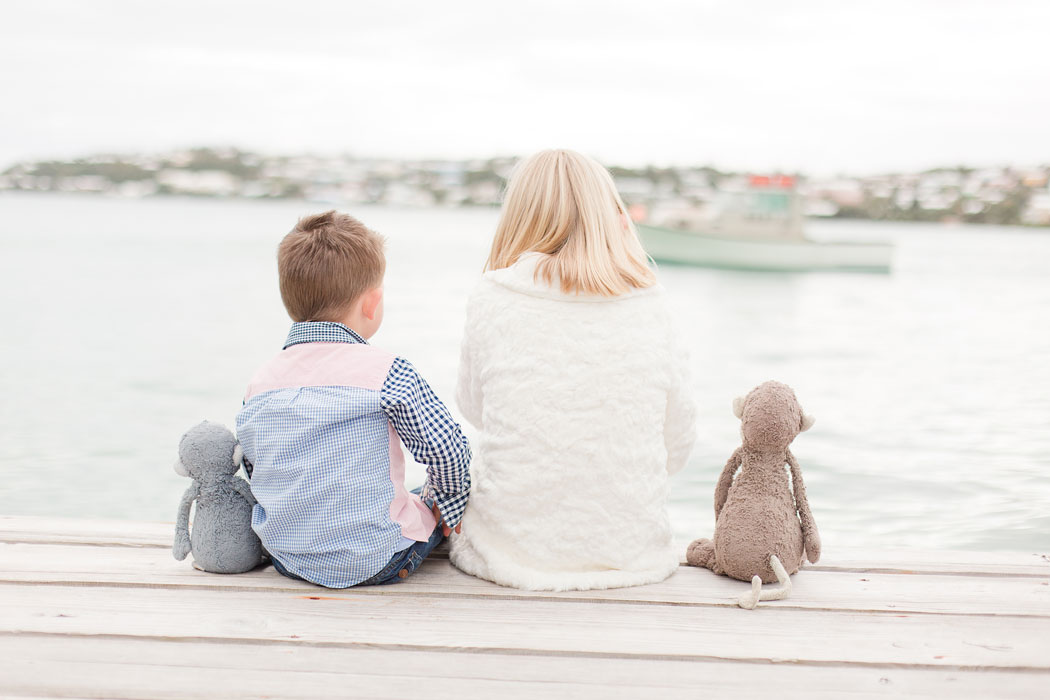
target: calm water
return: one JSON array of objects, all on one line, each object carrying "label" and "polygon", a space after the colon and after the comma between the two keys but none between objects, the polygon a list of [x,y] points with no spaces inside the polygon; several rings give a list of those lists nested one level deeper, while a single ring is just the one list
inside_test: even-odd
[{"label": "calm water", "polygon": [[[897,246],[894,270],[890,275],[770,274],[664,267],[660,273],[691,346],[695,395],[700,407],[700,439],[687,470],[675,478],[672,511],[676,533],[683,538],[711,534],[713,489],[719,470],[740,439],[730,401],[770,377],[791,384],[817,425],[794,442],[826,548],[851,545],[1047,550],[1050,544],[1050,233],[1017,229],[814,221],[810,231],[817,237],[893,238]],[[289,324],[277,294],[274,247],[298,216],[322,208],[314,204],[159,199],[132,201],[87,197],[0,194],[0,308],[2,315],[0,394],[0,513],[113,517],[172,521],[186,481],[171,470],[180,433],[205,417],[232,425],[245,384],[254,368],[279,349]],[[400,210],[360,207],[353,212],[389,238],[385,324],[373,342],[412,359],[443,397],[452,399],[465,298],[480,271],[497,215],[495,210]]]}]

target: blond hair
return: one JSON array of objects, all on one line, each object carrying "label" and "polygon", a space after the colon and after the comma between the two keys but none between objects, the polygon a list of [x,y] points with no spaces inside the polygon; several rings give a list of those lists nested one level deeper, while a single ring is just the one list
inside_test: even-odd
[{"label": "blond hair", "polygon": [[301,218],[293,229],[281,242],[278,249],[278,266],[280,293],[286,309],[294,321],[339,321],[348,312],[351,305],[365,292],[381,285],[385,269],[384,239],[352,216],[331,211]]},{"label": "blond hair", "polygon": [[487,271],[511,266],[524,252],[544,253],[537,267],[536,276],[551,285],[557,278],[562,291],[604,296],[614,296],[655,284],[655,277],[609,172],[593,159],[573,151],[560,149],[542,151],[519,163],[510,178],[498,226],[486,266]]}]

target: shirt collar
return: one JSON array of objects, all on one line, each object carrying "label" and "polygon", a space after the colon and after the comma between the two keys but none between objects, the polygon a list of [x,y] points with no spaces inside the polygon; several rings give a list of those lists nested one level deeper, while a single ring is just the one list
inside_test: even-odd
[{"label": "shirt collar", "polygon": [[284,345],[284,350],[296,344],[315,342],[334,342],[367,344],[366,340],[343,323],[320,321],[294,322]]}]

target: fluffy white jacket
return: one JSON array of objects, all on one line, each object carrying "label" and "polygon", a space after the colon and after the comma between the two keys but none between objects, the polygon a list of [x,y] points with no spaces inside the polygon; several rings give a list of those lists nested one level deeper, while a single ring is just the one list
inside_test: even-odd
[{"label": "fluffy white jacket", "polygon": [[680,552],[674,551],[666,505],[669,475],[684,466],[695,439],[695,406],[690,396],[686,356],[678,342],[659,285],[617,297],[576,296],[533,279],[539,254],[527,254],[511,267],[486,273],[469,298],[457,393],[458,404],[464,417],[478,429],[471,470],[473,486],[460,535],[452,537],[451,562],[463,571],[508,586],[542,591],[621,587],[660,581],[677,569]]}]

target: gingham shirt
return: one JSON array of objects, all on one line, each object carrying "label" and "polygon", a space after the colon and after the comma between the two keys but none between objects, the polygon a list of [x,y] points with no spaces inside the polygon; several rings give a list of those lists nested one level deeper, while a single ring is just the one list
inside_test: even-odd
[{"label": "gingham shirt", "polygon": [[[310,376],[309,387],[263,381],[256,394],[251,389],[237,420],[238,435],[247,461],[253,466],[251,488],[258,502],[253,511],[253,526],[270,552],[291,572],[326,587],[345,587],[364,581],[382,569],[393,555],[406,544],[401,525],[393,519],[391,504],[407,496],[402,484],[393,484],[391,462],[401,458],[391,427],[416,460],[428,468],[422,498],[438,504],[445,522],[452,528],[461,520],[470,489],[470,445],[440,400],[408,361],[384,355],[381,351],[361,348],[366,362],[384,356],[389,370],[375,382],[378,390]],[[307,343],[368,344],[346,325],[328,322],[293,323],[281,355],[309,352],[346,351],[346,347],[295,347]],[[282,362],[280,354],[271,365]]]}]

